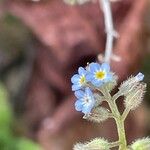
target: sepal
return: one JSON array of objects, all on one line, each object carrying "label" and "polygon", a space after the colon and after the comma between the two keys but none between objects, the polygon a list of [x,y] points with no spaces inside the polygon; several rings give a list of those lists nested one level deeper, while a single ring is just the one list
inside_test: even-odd
[{"label": "sepal", "polygon": [[104,121],[111,117],[111,114],[108,109],[107,109],[103,107],[96,107],[98,108],[94,108],[92,112],[88,115],[85,115],[83,118],[96,123],[99,123]]},{"label": "sepal", "polygon": [[94,93],[95,105],[94,107],[97,107],[102,104],[103,101],[105,101],[105,99],[100,93],[98,94],[99,93]]}]

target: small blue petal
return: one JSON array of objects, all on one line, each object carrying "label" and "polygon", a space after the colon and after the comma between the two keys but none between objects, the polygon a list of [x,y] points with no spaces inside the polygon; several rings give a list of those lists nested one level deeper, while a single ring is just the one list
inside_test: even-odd
[{"label": "small blue petal", "polygon": [[144,73],[143,75],[140,71],[135,77],[138,81],[142,81],[144,78]]},{"label": "small blue petal", "polygon": [[73,84],[72,87],[72,91],[75,91],[81,89],[81,86],[78,84]]},{"label": "small blue petal", "polygon": [[113,75],[109,73],[110,74],[107,74],[105,79],[104,80],[105,83],[110,81],[113,80]]},{"label": "small blue petal", "polygon": [[89,73],[86,75],[86,80],[89,81],[93,80],[94,76],[93,74]]},{"label": "small blue petal", "polygon": [[82,67],[79,67],[78,72],[80,75],[85,75],[87,71]]},{"label": "small blue petal", "polygon": [[83,105],[81,101],[77,100],[75,103],[75,109],[78,111],[82,111]]},{"label": "small blue petal", "polygon": [[77,74],[73,75],[73,77],[71,79],[72,84],[73,83],[77,83],[79,81],[80,77],[78,74]]},{"label": "small blue petal", "polygon": [[94,79],[93,81],[92,79],[92,84],[96,86],[97,87],[99,87],[104,83],[100,80],[98,80]]},{"label": "small blue petal", "polygon": [[91,112],[91,108],[85,107],[84,108],[83,106],[82,111],[84,114],[89,114]]},{"label": "small blue petal", "polygon": [[110,70],[110,67],[108,63],[104,63],[101,65],[101,69],[106,71],[107,72],[111,71]]},{"label": "small blue petal", "polygon": [[91,63],[89,66],[89,71],[91,72],[95,72],[95,71],[100,69],[101,68],[100,64],[96,63]]},{"label": "small blue petal", "polygon": [[87,87],[86,89],[85,87],[85,92],[88,96],[93,97],[93,94],[89,87]]},{"label": "small blue petal", "polygon": [[80,90],[76,91],[75,92],[75,96],[79,99],[83,97],[84,96],[84,92]]},{"label": "small blue petal", "polygon": [[82,112],[85,114],[89,114],[94,106],[94,103],[93,103],[90,105],[82,108]]}]

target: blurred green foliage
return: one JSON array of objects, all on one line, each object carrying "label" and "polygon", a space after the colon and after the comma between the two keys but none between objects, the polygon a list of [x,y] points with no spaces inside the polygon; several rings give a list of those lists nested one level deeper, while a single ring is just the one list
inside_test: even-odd
[{"label": "blurred green foliage", "polygon": [[10,105],[8,101],[9,97],[6,89],[2,83],[0,83],[0,150],[40,150],[40,147],[34,142],[26,138],[20,137],[15,136],[12,129],[12,125],[14,120],[13,113],[11,109]]}]

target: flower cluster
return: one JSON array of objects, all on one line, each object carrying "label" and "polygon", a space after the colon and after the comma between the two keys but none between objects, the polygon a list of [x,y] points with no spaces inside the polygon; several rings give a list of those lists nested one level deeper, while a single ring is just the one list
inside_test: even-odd
[{"label": "flower cluster", "polygon": [[77,100],[75,104],[75,108],[77,111],[81,111],[85,114],[89,114],[94,106],[95,102],[95,99],[92,90],[87,86],[90,85],[96,88],[99,88],[106,83],[111,82],[113,79],[113,75],[110,71],[110,67],[109,64],[105,63],[101,64],[97,63],[90,63],[86,68],[80,67],[79,66],[78,73],[78,74],[73,75],[72,79],[71,77],[72,86],[72,90],[75,91],[75,95],[77,98]]},{"label": "flower cluster", "polygon": [[[91,63],[84,68],[79,66],[78,73],[74,75],[71,79],[72,85],[72,89],[77,99],[75,103],[75,109],[85,114],[83,118],[96,123],[100,123],[110,118],[115,119],[116,123],[119,124],[118,129],[118,134],[124,130],[124,125],[122,125],[130,111],[135,109],[141,104],[146,88],[146,84],[143,82],[144,76],[141,72],[136,75],[130,77],[122,83],[120,85],[117,92],[114,94],[112,94],[112,90],[114,89],[117,84],[117,76],[111,72],[109,64],[105,63],[100,64],[98,63]],[[115,147],[119,146],[119,150],[129,149],[138,150],[136,149],[142,150],[146,150],[150,149],[150,138],[139,139],[130,145],[126,145],[125,131],[120,137],[119,135],[119,141],[110,143],[106,140],[99,138],[93,140],[89,142],[76,144],[74,147],[74,150],[87,150],[98,149],[109,150]],[[123,97],[124,105],[124,109],[123,113],[120,113],[115,100],[122,96]],[[102,106],[102,102],[106,101],[109,107]],[[123,136],[125,140],[121,140]]]}]

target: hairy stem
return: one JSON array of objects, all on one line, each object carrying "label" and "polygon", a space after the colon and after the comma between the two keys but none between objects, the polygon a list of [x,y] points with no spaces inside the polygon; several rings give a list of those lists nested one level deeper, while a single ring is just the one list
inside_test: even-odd
[{"label": "hairy stem", "polygon": [[104,96],[106,98],[110,108],[112,112],[114,118],[116,122],[118,134],[119,140],[119,144],[120,142],[119,146],[119,150],[127,150],[127,145],[125,132],[124,123],[124,117],[126,117],[126,116],[128,113],[127,114],[125,113],[123,118],[120,113],[119,111],[116,103],[112,98],[110,94],[106,88],[102,88],[104,89],[100,89]]},{"label": "hairy stem", "polygon": [[119,148],[119,150],[127,150],[127,145],[125,131],[124,124],[124,120],[123,122],[122,117],[115,119],[116,121],[118,133],[120,145]]},{"label": "hairy stem", "polygon": [[112,14],[110,0],[99,0],[100,7],[102,8],[104,14],[105,28],[107,36],[105,51],[104,61],[108,63],[110,63],[110,61],[112,53],[113,45],[113,41],[115,34],[113,24]]},{"label": "hairy stem", "polygon": [[123,95],[119,92],[117,92],[112,98],[113,101],[115,101],[121,96]]},{"label": "hairy stem", "polygon": [[119,146],[120,142],[118,141],[110,143],[109,147],[110,145],[110,149],[111,148]]},{"label": "hairy stem", "polygon": [[125,120],[130,111],[130,108],[126,108],[123,113],[122,116],[123,122]]}]

